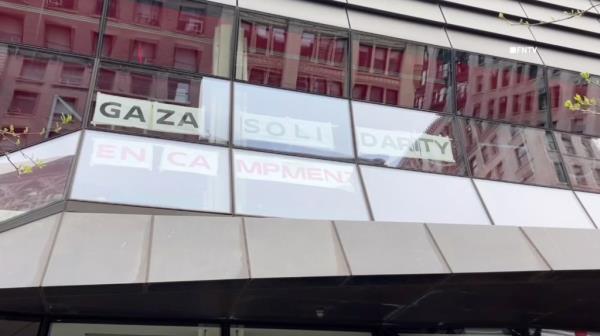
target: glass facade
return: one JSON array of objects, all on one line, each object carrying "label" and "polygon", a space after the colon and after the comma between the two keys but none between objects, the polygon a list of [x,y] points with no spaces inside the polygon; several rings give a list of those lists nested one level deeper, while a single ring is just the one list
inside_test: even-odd
[{"label": "glass facade", "polygon": [[[1,187],[3,218],[10,218],[68,197],[83,201],[247,215],[331,219],[375,219],[418,220],[423,211],[398,216],[394,204],[382,202],[373,191],[378,183],[382,191],[398,179],[397,193],[417,187],[404,177],[423,178],[423,190],[444,195],[430,182],[461,185],[473,178],[600,193],[600,169],[596,168],[597,113],[564,109],[564,101],[579,93],[595,98],[600,92],[596,86],[590,85],[576,72],[531,63],[528,57],[505,58],[453,49],[415,31],[393,36],[373,35],[376,30],[365,29],[371,16],[354,14],[347,19],[361,22],[361,32],[349,28],[345,23],[324,19],[318,4],[311,8],[315,22],[259,12],[265,8],[224,1],[101,0],[89,3],[73,0],[40,0],[36,2],[0,1],[0,152],[7,182]],[[56,173],[53,194],[26,200],[13,199],[13,183],[38,191],[50,188],[36,180],[45,170],[34,170],[35,174],[20,174],[18,161],[33,151],[58,141],[68,142],[63,155],[70,162],[78,142],[67,134],[86,127],[77,168],[71,172],[68,162]],[[487,225],[494,220],[477,212],[465,221]],[[448,207],[448,220],[433,216],[433,222],[461,222]],[[479,209],[484,199],[468,192],[473,207]]]}]

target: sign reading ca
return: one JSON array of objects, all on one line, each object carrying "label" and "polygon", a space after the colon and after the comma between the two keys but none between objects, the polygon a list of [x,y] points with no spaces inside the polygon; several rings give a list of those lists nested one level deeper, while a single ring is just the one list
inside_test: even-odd
[{"label": "sign reading ca", "polygon": [[95,125],[105,125],[129,127],[133,127],[142,129],[172,133],[197,135],[205,137],[204,112],[202,108],[182,106],[178,105],[124,97],[106,94],[98,92],[96,98],[96,105],[94,115],[92,122]]}]

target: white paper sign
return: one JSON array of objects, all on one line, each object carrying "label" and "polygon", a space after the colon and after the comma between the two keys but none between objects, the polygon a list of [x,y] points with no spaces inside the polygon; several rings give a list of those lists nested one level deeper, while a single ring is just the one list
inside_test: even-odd
[{"label": "white paper sign", "polygon": [[278,182],[336,189],[343,189],[350,192],[354,190],[352,182],[352,177],[354,173],[354,168],[350,165],[331,164],[313,161],[290,159],[285,159],[242,153],[237,153],[235,161],[236,178],[255,180]]},{"label": "white paper sign", "polygon": [[135,168],[140,168],[152,170],[153,158],[153,145],[145,142],[113,140],[108,141],[103,139],[94,139],[91,162],[91,166],[100,165],[104,165]]},{"label": "white paper sign", "polygon": [[335,145],[334,140],[333,129],[334,125],[327,122],[320,122],[284,117],[279,117],[243,112],[240,114],[241,122],[241,139],[245,140],[264,141],[284,144],[333,150]]},{"label": "white paper sign", "polygon": [[134,127],[149,130],[173,133],[205,136],[204,112],[202,108],[183,106],[130,98],[106,94],[98,92],[96,98],[96,105],[92,124],[130,127]]},{"label": "white paper sign", "polygon": [[160,161],[160,171],[175,171],[198,174],[216,176],[218,171],[218,153],[214,151],[184,149],[176,146],[162,146],[162,157]]},{"label": "white paper sign", "polygon": [[452,150],[451,138],[442,136],[431,135],[427,134],[396,131],[357,127],[357,142],[359,154],[374,155],[382,155],[432,160],[455,163]]}]

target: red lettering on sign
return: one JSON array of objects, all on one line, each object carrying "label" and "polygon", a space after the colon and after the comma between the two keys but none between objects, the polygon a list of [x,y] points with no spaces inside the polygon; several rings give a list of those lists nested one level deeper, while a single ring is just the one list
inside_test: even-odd
[{"label": "red lettering on sign", "polygon": [[237,170],[241,172],[243,171],[244,172],[252,174],[254,173],[257,174],[262,175],[262,168],[259,162],[253,162],[250,168],[249,168],[243,160],[238,160],[236,161],[237,165]]},{"label": "red lettering on sign", "polygon": [[136,152],[132,149],[127,147],[123,147],[121,151],[121,159],[126,161],[129,155],[138,161],[143,162],[146,160],[146,153],[145,148],[137,148],[138,152]]},{"label": "red lettering on sign", "polygon": [[208,162],[204,156],[199,155],[191,162],[190,167],[203,167],[209,170],[210,170],[210,166]]},{"label": "red lettering on sign", "polygon": [[179,162],[176,160],[176,156],[184,156],[184,159],[186,154],[185,153],[177,152],[170,152],[168,156],[168,160],[173,164],[177,166],[182,166],[182,167],[186,165],[185,163]]},{"label": "red lettering on sign", "polygon": [[97,149],[97,153],[96,155],[101,158],[105,158],[109,159],[115,157],[115,147],[114,145],[106,144],[100,144]]}]

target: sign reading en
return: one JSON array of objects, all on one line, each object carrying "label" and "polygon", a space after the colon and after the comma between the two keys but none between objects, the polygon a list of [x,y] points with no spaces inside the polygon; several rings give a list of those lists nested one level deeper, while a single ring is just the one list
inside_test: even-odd
[{"label": "sign reading en", "polygon": [[383,155],[440,161],[453,163],[455,161],[452,150],[451,138],[443,136],[397,131],[392,131],[377,129],[357,127],[357,140],[358,150],[360,154],[373,155]]},{"label": "sign reading en", "polygon": [[203,136],[205,135],[204,124],[204,112],[202,108],[182,106],[173,104],[169,104],[106,94],[98,92],[96,98],[96,105],[92,122],[95,125],[108,125],[115,126],[132,127],[155,131]]}]

